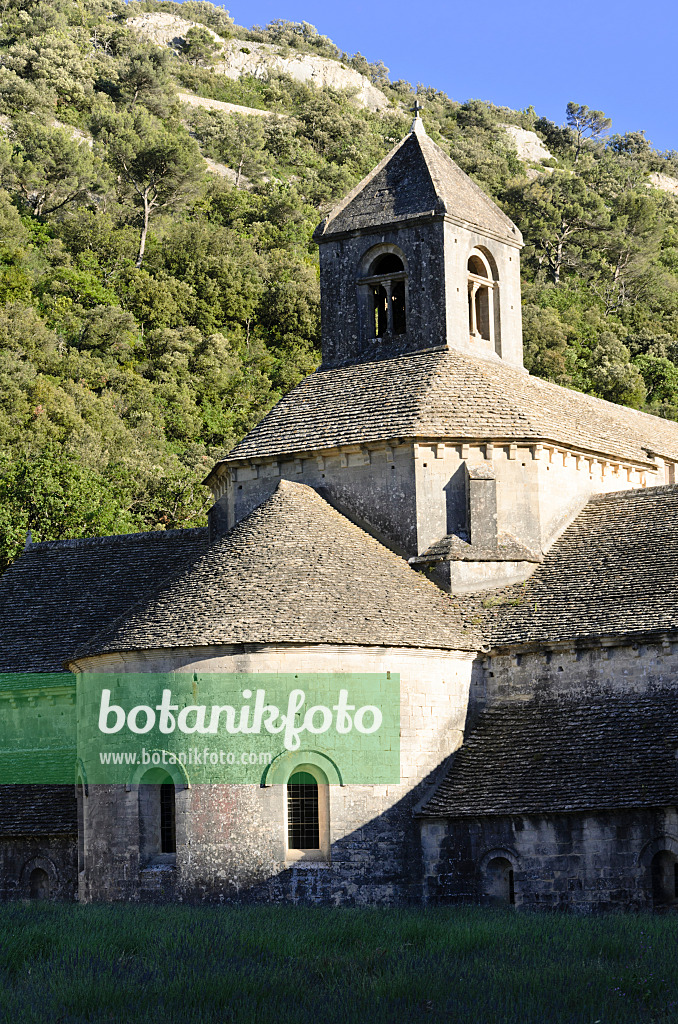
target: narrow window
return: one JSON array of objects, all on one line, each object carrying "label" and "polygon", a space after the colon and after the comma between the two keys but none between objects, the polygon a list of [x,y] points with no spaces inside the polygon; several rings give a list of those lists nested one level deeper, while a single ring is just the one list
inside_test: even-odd
[{"label": "narrow window", "polygon": [[173,783],[162,783],[160,787],[160,827],[161,853],[176,853],[175,787]]},{"label": "narrow window", "polygon": [[141,779],[138,792],[140,858],[143,866],[151,866],[156,863],[175,864],[177,843],[176,838],[176,791],[174,782],[167,772],[158,768],[152,768]]},{"label": "narrow window", "polygon": [[287,786],[288,828],[288,847],[292,850],[318,850],[320,846],[320,834],[318,788],[317,780],[308,772],[299,771],[290,776]]},{"label": "narrow window", "polygon": [[78,873],[84,871],[85,863],[85,848],[84,825],[84,784],[79,780],[76,791],[77,803],[77,822],[78,836],[77,847]]}]

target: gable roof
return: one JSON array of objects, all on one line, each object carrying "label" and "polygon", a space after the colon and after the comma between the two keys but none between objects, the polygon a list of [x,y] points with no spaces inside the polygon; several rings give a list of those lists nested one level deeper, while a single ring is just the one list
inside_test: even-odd
[{"label": "gable roof", "polygon": [[124,609],[157,586],[159,581],[208,545],[208,529],[162,531],[82,540],[68,540],[31,544],[0,578],[0,672],[48,672],[60,670],[73,655],[77,646],[118,616]]},{"label": "gable roof", "polygon": [[108,628],[79,648],[78,657],[118,651],[249,643],[325,643],[423,647],[475,650],[478,643],[471,629],[465,629],[454,603],[432,583],[412,571],[406,561],[377,542],[331,507],[309,486],[281,480],[274,494],[207,550]]},{"label": "gable roof", "polygon": [[485,630],[486,639],[494,645],[548,643],[615,635],[631,636],[651,632],[670,632],[678,629],[678,485],[595,495],[546,554],[540,566],[525,583],[501,590],[490,598],[496,604],[494,619]]},{"label": "gable roof", "polygon": [[322,450],[345,444],[361,444],[397,438],[467,440],[491,439],[549,441],[583,451],[650,465],[650,451],[678,461],[678,424],[552,384],[499,361],[490,362],[443,349],[392,358],[317,370],[286,395],[222,462]]},{"label": "gable roof", "polygon": [[383,226],[425,216],[447,216],[460,223],[476,228],[515,245],[522,245],[522,236],[514,224],[500,209],[425,132],[421,119],[417,117],[411,131],[330,213],[314,232],[314,239],[318,241],[340,234]]},{"label": "gable roof", "polygon": [[539,699],[498,703],[483,712],[454,757],[444,779],[420,811],[422,815],[438,817],[474,817],[486,815],[553,813],[592,809],[672,806],[678,802],[678,771],[675,764],[678,747],[678,692],[660,690],[645,694],[606,694],[586,699]]}]

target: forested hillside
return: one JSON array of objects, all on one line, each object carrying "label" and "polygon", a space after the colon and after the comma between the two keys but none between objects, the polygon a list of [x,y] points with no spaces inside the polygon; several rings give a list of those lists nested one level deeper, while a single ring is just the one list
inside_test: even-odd
[{"label": "forested hillside", "polygon": [[[317,222],[407,131],[415,92],[429,133],[517,222],[527,240],[522,262],[526,365],[533,373],[605,398],[678,419],[678,200],[668,179],[678,179],[678,153],[656,153],[641,132],[617,136],[601,114],[571,104],[564,127],[540,118],[532,108],[517,112],[474,100],[458,103],[432,87],[389,81],[385,66],[342,53],[309,25],[277,22],[264,29],[236,29],[225,11],[210,4],[89,0],[1,0],[0,22],[0,559],[6,563],[22,548],[29,525],[34,539],[198,525],[209,503],[200,481],[209,469],[282,395],[319,363],[318,255],[310,237]],[[361,108],[349,92],[315,88],[279,73],[229,78],[212,70],[220,47],[213,34],[329,57],[368,76],[390,102],[380,113]],[[126,23],[144,12],[167,12],[197,23],[180,46],[154,46]],[[552,158],[535,164],[519,159],[506,123],[539,133]],[[249,115],[185,102],[185,92],[269,112]]]}]

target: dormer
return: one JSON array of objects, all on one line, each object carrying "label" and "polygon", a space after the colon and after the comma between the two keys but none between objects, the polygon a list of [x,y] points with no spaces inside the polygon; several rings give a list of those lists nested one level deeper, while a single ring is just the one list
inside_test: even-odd
[{"label": "dormer", "polygon": [[522,336],[519,256],[523,238],[517,228],[489,197],[428,137],[418,112],[410,132],[387,156],[320,224],[313,235],[320,247],[320,266],[323,366],[331,366],[432,349],[449,349],[522,367]]}]

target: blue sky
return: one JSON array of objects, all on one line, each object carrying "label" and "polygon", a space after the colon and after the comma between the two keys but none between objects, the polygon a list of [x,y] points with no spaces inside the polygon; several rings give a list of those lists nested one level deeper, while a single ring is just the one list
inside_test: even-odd
[{"label": "blue sky", "polygon": [[309,22],[349,53],[360,51],[370,60],[384,60],[392,78],[435,86],[457,100],[478,98],[520,109],[532,104],[538,113],[562,124],[567,101],[572,100],[604,111],[612,120],[615,133],[643,129],[657,149],[678,149],[678,111],[676,77],[678,50],[678,6],[674,0],[654,0],[646,5],[625,0],[571,0],[554,4],[529,0],[485,0],[481,3],[429,2],[425,5],[401,0],[341,0],[332,4],[311,0],[238,0],[223,4],[238,24],[250,26],[281,18]]}]

